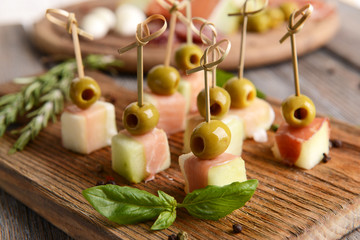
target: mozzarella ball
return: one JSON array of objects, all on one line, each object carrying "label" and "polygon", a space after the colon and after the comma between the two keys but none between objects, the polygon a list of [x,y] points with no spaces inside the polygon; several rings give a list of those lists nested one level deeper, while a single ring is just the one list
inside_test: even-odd
[{"label": "mozzarella ball", "polygon": [[111,10],[107,8],[103,7],[97,7],[99,8],[96,8],[90,13],[94,14],[100,18],[101,18],[106,22],[110,29],[114,28],[116,23],[116,18],[115,13]]},{"label": "mozzarella ball", "polygon": [[115,12],[116,16],[116,22],[115,31],[121,35],[126,36],[131,36],[135,34],[137,25],[142,22],[146,19],[145,13],[139,8],[133,5],[129,4],[122,4],[117,8]]}]

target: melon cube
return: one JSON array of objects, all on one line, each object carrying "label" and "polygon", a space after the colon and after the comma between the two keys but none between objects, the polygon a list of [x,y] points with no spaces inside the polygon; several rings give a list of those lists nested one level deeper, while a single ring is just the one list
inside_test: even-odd
[{"label": "melon cube", "polygon": [[170,152],[166,133],[160,129],[156,128],[148,133],[141,135],[132,135],[126,130],[122,130],[117,135],[112,138],[112,169],[120,175],[127,179],[129,182],[138,183],[144,180],[147,181],[154,180],[155,174],[168,168],[171,162],[170,156]]},{"label": "melon cube", "polygon": [[226,153],[220,155],[214,159],[208,160],[200,159],[194,155],[191,151],[190,153],[181,155],[179,158],[179,163],[181,171],[185,179],[185,192],[188,193],[193,191],[197,189],[203,188],[209,185],[223,186],[230,184],[234,182],[242,182],[247,180],[246,174],[245,163],[241,157]]},{"label": "melon cube", "polygon": [[289,126],[286,122],[282,123],[275,136],[275,142],[272,150],[275,157],[280,160],[290,165],[294,165],[300,168],[307,169],[311,169],[323,159],[323,153],[328,154],[329,152],[329,145],[330,125],[328,119],[324,118],[315,118],[311,124],[305,127],[298,128]]},{"label": "melon cube", "polygon": [[[221,121],[225,123],[229,127],[231,134],[231,140],[229,145],[225,152],[240,156],[242,151],[243,139],[245,138],[244,131],[244,127],[243,120],[236,116],[227,114]],[[188,118],[187,121],[186,128],[184,134],[184,143],[183,152],[188,153],[191,151],[190,146],[190,139],[194,128],[199,124],[204,121],[203,117],[199,115],[195,115]]]},{"label": "melon cube", "polygon": [[186,110],[186,101],[183,95],[181,95],[178,91],[171,95],[159,95],[152,93],[146,92],[144,95],[144,100],[151,103],[156,107],[159,112],[160,118],[159,116],[159,121],[157,125],[157,128],[163,129],[167,134],[171,134],[179,132],[185,130]]},{"label": "melon cube", "polygon": [[[178,90],[185,98],[189,107],[189,108],[188,112],[192,113],[196,113],[198,111],[197,106],[197,95],[203,90],[205,86],[204,79],[204,73],[201,71],[187,75],[181,75],[181,79]],[[209,77],[211,76],[209,72]]]},{"label": "melon cube", "polygon": [[178,91],[179,93],[184,96],[186,104],[185,102],[186,109],[186,113],[189,113],[190,109],[191,101],[190,103],[191,95],[191,86],[190,82],[182,80],[179,82]]},{"label": "melon cube", "polygon": [[87,154],[111,144],[111,139],[117,132],[115,120],[115,109],[113,104],[101,101],[97,101],[92,106],[87,109],[83,110],[74,105],[67,107],[61,116],[61,127],[62,143],[64,147],[75,152],[83,154]]},{"label": "melon cube", "polygon": [[264,100],[259,98],[255,98],[255,100],[248,107],[239,109],[233,108],[230,109],[228,115],[235,115],[239,117],[244,120],[245,134],[246,138],[252,138],[258,142],[267,142],[267,136],[266,131],[270,128],[275,118],[274,112],[270,104]]}]

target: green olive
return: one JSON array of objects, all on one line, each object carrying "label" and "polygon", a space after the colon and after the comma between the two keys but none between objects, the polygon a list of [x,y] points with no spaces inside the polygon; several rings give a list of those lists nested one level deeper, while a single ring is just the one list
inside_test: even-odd
[{"label": "green olive", "polygon": [[176,50],[175,55],[175,61],[178,68],[185,71],[196,67],[200,65],[200,60],[202,56],[203,52],[200,47],[194,44],[183,44]]},{"label": "green olive", "polygon": [[180,81],[180,75],[177,69],[173,68],[175,67],[161,65],[157,65],[152,68],[148,73],[147,78],[147,83],[149,87],[152,91],[153,92],[160,95],[171,95],[176,92],[177,89]]},{"label": "green olive", "polygon": [[222,122],[223,121],[217,120],[212,120],[209,122],[203,122],[198,125],[193,131],[190,141],[190,146],[192,151],[194,155],[201,159],[211,159],[215,158],[224,152],[228,147],[230,143],[231,137],[231,133],[227,125]]},{"label": "green olive", "polygon": [[[210,109],[211,119],[219,119],[223,117],[228,111],[230,107],[230,102],[231,102],[229,93],[224,89],[216,86],[217,87],[212,87],[209,89],[210,105]],[[205,93],[205,89],[204,89],[198,94],[197,99],[197,105],[199,112],[201,116],[206,117],[206,104]]]},{"label": "green olive", "polygon": [[269,27],[271,28],[275,28],[284,22],[285,18],[285,15],[283,11],[279,8],[270,8],[266,10],[266,14],[268,15],[270,20],[269,23]]},{"label": "green olive", "polygon": [[123,118],[122,118],[124,126],[131,134],[135,135],[139,135],[144,134],[154,129],[157,124],[159,120],[159,112],[153,104],[146,102],[144,102],[140,108],[137,102],[133,102],[126,107],[123,114]]},{"label": "green olive", "polygon": [[231,107],[236,108],[244,108],[250,105],[256,97],[256,89],[253,83],[247,79],[245,78],[240,79],[235,77],[229,80],[228,80],[224,86],[224,88],[229,94],[231,98]]},{"label": "green olive", "polygon": [[253,15],[248,16],[247,29],[248,31],[259,32],[264,32],[268,30],[269,28],[270,19],[268,15],[267,16],[266,11],[262,11],[258,13]]},{"label": "green olive", "polygon": [[84,109],[88,108],[95,102],[99,99],[101,95],[101,91],[99,86],[97,82],[93,79],[90,77],[85,76],[84,78],[76,78],[71,82],[70,89],[70,97],[74,104],[78,106],[79,108]]},{"label": "green olive", "polygon": [[298,8],[298,4],[295,2],[285,2],[280,5],[280,8],[284,14],[285,20],[288,21],[290,17],[291,14]]},{"label": "green olive", "polygon": [[311,99],[304,95],[300,95],[298,96],[292,95],[285,100],[283,101],[281,111],[282,109],[282,114],[286,122],[290,125],[296,127],[301,127],[309,125],[313,120],[314,119],[316,114],[316,110],[314,105]]}]

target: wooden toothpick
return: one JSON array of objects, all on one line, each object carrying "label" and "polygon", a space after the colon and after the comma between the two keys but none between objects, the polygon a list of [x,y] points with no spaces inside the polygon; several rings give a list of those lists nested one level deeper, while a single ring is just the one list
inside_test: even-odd
[{"label": "wooden toothpick", "polygon": [[[78,35],[80,35],[91,40],[93,39],[92,35],[89,34],[79,28],[78,29],[78,24],[74,13],[70,13],[64,10],[60,9],[47,9],[46,14],[46,18],[53,23],[57,25],[65,28],[72,36],[77,67],[79,78],[83,78],[84,76],[84,69],[82,61],[80,46]],[[67,18],[67,22],[66,22],[55,17],[51,14],[56,14],[64,17]]]},{"label": "wooden toothpick", "polygon": [[[208,45],[211,46],[216,44],[216,42],[217,32],[214,24],[205,20],[200,20],[204,22],[203,23],[200,28],[199,33],[199,35],[203,43]],[[217,66],[214,66],[211,71],[212,77],[212,88],[216,86],[216,70]],[[207,27],[209,27],[212,34],[211,41],[209,38],[205,37],[204,30]],[[217,51],[212,51],[212,61],[215,61],[217,55]]]},{"label": "wooden toothpick", "polygon": [[188,5],[189,1],[187,0],[184,1],[180,3],[176,0],[168,0],[171,4],[171,5],[166,2],[163,0],[157,0],[158,3],[163,7],[169,11],[171,15],[170,20],[169,32],[167,45],[166,48],[164,64],[165,66],[169,66],[170,64],[171,55],[173,47],[176,23],[179,14],[183,16],[179,11],[180,10],[181,10]]},{"label": "wooden toothpick", "polygon": [[[204,71],[205,91],[206,122],[210,122],[211,116],[210,109],[210,105],[209,86],[207,76],[207,72],[210,71],[223,61],[230,51],[231,45],[230,41],[227,39],[223,39],[215,44],[210,46],[205,49],[204,54],[201,58],[200,61],[200,66],[197,67],[186,71],[187,74],[189,74],[200,71]],[[211,62],[207,62],[208,56],[211,52],[216,51],[219,53],[217,57],[219,58]],[[226,49],[224,50],[219,46],[226,42]]]},{"label": "wooden toothpick", "polygon": [[238,78],[241,79],[243,78],[244,67],[245,57],[245,47],[246,41],[247,29],[248,15],[251,15],[259,12],[266,8],[268,0],[266,0],[262,8],[259,9],[255,11],[247,11],[247,4],[248,0],[245,0],[244,4],[242,8],[242,12],[238,13],[227,14],[229,15],[227,16],[238,16],[242,15],[243,17],[243,22],[241,28],[241,33],[242,31],[241,37],[240,50],[239,67]]},{"label": "wooden toothpick", "polygon": [[[138,102],[138,106],[141,107],[143,106],[143,47],[150,41],[158,37],[166,31],[167,25],[166,20],[163,15],[156,14],[149,17],[143,22],[137,25],[136,36],[136,41],[120,49],[118,49],[118,53],[121,54],[126,52],[136,47],[137,49],[137,82]],[[150,33],[149,29],[148,24],[155,20],[159,20],[163,21],[162,27],[154,33]]]},{"label": "wooden toothpick", "polygon": [[[188,1],[186,7],[186,17],[189,23],[190,21],[191,23],[192,15],[191,0],[186,0]],[[187,44],[189,44],[189,45],[193,43],[192,35],[192,31],[190,26],[189,24],[185,24],[187,29]]]},{"label": "wooden toothpick", "polygon": [[[289,20],[288,31],[280,40],[280,43],[282,43],[290,36],[291,41],[292,57],[293,68],[295,87],[295,95],[298,96],[300,95],[299,72],[298,74],[298,61],[297,56],[296,43],[295,34],[301,30],[303,28],[305,20],[310,16],[313,10],[313,8],[311,4],[307,4],[298,10],[293,12],[290,16]],[[303,15],[302,16],[295,24],[295,18],[299,16],[299,15]]]}]

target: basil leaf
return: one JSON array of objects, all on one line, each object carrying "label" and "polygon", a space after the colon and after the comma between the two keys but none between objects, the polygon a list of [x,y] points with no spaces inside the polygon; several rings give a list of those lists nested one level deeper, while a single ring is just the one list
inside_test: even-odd
[{"label": "basil leaf", "polygon": [[234,77],[234,74],[220,69],[217,69],[216,72],[216,85],[220,87],[223,87],[224,85],[230,78]]},{"label": "basil leaf", "polygon": [[125,186],[109,185],[98,186],[86,189],[82,193],[85,198],[98,212],[106,217],[110,220],[120,224],[132,224],[156,218],[163,212],[169,209],[169,205],[164,202],[163,200],[156,196],[145,191]]},{"label": "basil leaf", "polygon": [[174,197],[171,196],[162,191],[159,190],[158,193],[160,199],[168,206],[172,208],[177,206],[177,202]]},{"label": "basil leaf", "polygon": [[165,211],[161,213],[153,225],[152,224],[151,230],[160,230],[165,229],[171,226],[175,220],[176,218],[176,209],[175,207],[171,210],[173,211]]},{"label": "basil leaf", "polygon": [[235,210],[241,207],[251,198],[255,191],[258,184],[258,180],[254,179],[239,183],[241,182],[235,182],[231,184],[220,187],[218,186],[208,186],[205,188],[196,190],[188,194],[185,198],[182,204],[178,204],[178,207],[185,207],[191,215],[202,219],[217,220],[229,214]]},{"label": "basil leaf", "polygon": [[279,124],[275,124],[275,123],[271,125],[270,130],[274,132],[278,132],[277,131],[279,127]]},{"label": "basil leaf", "polygon": [[261,99],[265,99],[266,98],[266,94],[261,91],[260,90],[256,88],[256,96]]},{"label": "basil leaf", "polygon": [[[229,72],[219,69],[217,69],[216,72],[216,85],[220,87],[223,87],[227,81],[231,78],[235,76],[233,73]],[[260,90],[256,88],[256,96],[259,98],[264,99],[266,98],[266,94],[261,91]]]}]

